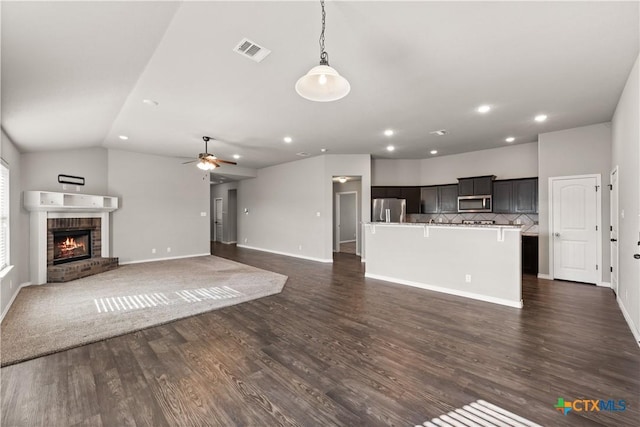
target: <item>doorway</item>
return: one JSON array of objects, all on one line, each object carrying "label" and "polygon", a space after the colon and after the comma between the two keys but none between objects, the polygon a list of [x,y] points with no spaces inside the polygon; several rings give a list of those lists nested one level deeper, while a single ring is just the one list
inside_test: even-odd
[{"label": "doorway", "polygon": [[219,242],[223,241],[223,198],[215,198],[214,201],[214,241]]},{"label": "doorway", "polygon": [[601,240],[600,207],[601,203],[600,180],[600,175],[585,175],[581,176],[560,177],[550,178],[550,267],[552,278],[557,279],[596,284],[601,282]]},{"label": "doorway", "polygon": [[619,249],[618,245],[619,209],[618,196],[619,198],[618,179],[618,165],[610,172],[610,222],[610,243],[611,265],[611,286],[616,295],[618,294],[618,274],[619,262],[618,264]]},{"label": "doorway", "polygon": [[358,235],[358,191],[349,191],[336,193],[336,225],[335,230],[336,234],[337,252],[356,254],[359,252],[357,247]]}]

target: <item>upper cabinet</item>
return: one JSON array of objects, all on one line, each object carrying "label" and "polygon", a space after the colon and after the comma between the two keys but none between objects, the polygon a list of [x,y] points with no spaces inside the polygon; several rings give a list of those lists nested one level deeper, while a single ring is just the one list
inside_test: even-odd
[{"label": "upper cabinet", "polygon": [[465,178],[458,178],[458,195],[461,196],[488,195],[492,195],[492,187],[493,181],[495,178],[494,174],[493,175],[485,176]]},{"label": "upper cabinet", "polygon": [[391,198],[406,199],[406,214],[420,213],[420,187],[371,187],[371,199],[382,198]]},{"label": "upper cabinet", "polygon": [[457,213],[458,184],[452,184],[451,185],[433,186],[421,188],[421,213]]},{"label": "upper cabinet", "polygon": [[493,184],[493,213],[538,213],[538,178],[529,178],[524,179],[496,181]]}]

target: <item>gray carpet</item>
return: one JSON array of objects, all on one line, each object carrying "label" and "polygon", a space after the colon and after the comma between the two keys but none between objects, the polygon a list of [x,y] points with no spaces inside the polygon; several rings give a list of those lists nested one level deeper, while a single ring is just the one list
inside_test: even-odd
[{"label": "gray carpet", "polygon": [[1,325],[1,365],[4,366],[175,320],[281,292],[288,277],[214,256],[191,258],[127,265],[111,271],[66,283],[24,287],[19,293]]}]

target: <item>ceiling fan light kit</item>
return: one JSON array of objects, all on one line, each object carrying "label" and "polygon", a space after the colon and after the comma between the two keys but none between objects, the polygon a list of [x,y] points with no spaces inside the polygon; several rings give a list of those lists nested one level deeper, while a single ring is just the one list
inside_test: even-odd
[{"label": "ceiling fan light kit", "polygon": [[185,162],[182,164],[197,162],[196,166],[200,169],[206,171],[210,171],[218,167],[220,167],[220,163],[230,164],[233,165],[237,165],[236,162],[229,161],[217,158],[216,156],[208,152],[208,141],[212,140],[213,138],[206,136],[201,137],[205,143],[205,152],[198,155],[198,159]]},{"label": "ceiling fan light kit", "polygon": [[318,102],[328,102],[338,100],[344,97],[349,93],[351,88],[349,82],[334,69],[329,65],[328,54],[325,50],[325,19],[326,15],[324,5],[324,0],[321,0],[322,14],[322,29],[319,41],[320,47],[320,64],[314,67],[297,81],[295,85],[296,92],[305,99]]}]

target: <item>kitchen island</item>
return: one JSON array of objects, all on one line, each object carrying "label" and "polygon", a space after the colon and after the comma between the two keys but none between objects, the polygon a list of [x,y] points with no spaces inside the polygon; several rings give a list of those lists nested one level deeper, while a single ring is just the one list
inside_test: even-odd
[{"label": "kitchen island", "polygon": [[497,225],[427,224],[413,223],[389,223],[377,222],[364,225],[365,268],[367,277],[393,282],[519,308],[522,308],[521,273],[521,226]]}]

